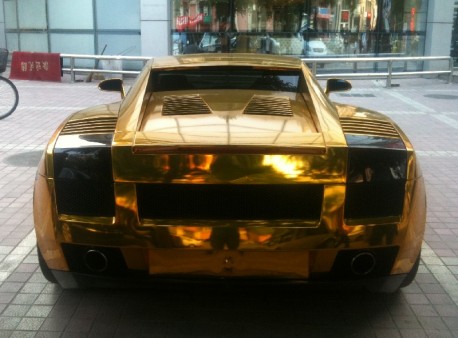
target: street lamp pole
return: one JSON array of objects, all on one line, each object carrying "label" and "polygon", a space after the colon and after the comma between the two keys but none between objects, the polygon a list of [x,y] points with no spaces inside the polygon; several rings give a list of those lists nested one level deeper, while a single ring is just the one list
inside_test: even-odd
[{"label": "street lamp pole", "polygon": [[230,23],[230,27],[229,31],[234,31],[235,29],[235,0],[229,0],[229,13]]}]

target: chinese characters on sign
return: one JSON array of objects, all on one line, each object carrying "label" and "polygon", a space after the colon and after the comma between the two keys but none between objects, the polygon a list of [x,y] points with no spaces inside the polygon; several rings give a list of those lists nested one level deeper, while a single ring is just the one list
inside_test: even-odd
[{"label": "chinese characters on sign", "polygon": [[49,62],[47,61],[34,61],[36,62],[30,61],[24,61],[22,62],[21,63],[21,71],[24,72],[43,71],[49,71]]},{"label": "chinese characters on sign", "polygon": [[195,18],[191,18],[188,16],[178,16],[176,19],[176,29],[179,31],[183,31],[187,29],[193,29],[199,24],[204,22],[204,14],[200,13]]},{"label": "chinese characters on sign", "polygon": [[60,54],[56,53],[44,53],[22,52],[14,52],[12,58],[11,71],[10,78],[14,79],[31,80],[54,81],[61,82],[61,67]]}]

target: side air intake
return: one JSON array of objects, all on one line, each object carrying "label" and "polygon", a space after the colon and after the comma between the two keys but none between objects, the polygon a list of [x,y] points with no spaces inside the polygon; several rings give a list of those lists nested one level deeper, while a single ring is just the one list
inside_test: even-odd
[{"label": "side air intake", "polygon": [[382,137],[399,138],[400,136],[393,124],[387,121],[377,120],[371,120],[355,118],[349,118],[343,117],[339,119],[344,133],[360,135],[375,136]]},{"label": "side air intake", "polygon": [[70,121],[68,122],[61,132],[61,135],[67,135],[90,134],[113,133],[116,127],[117,121],[117,117],[103,117],[101,118],[91,118],[82,120]]}]

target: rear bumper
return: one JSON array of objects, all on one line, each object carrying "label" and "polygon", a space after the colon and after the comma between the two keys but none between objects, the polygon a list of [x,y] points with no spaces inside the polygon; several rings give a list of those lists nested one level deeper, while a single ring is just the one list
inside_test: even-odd
[{"label": "rear bumper", "polygon": [[[100,247],[70,244],[62,244],[62,251],[70,272],[52,269],[54,275],[62,286],[68,288],[80,286],[104,286],[105,284],[126,285],[148,284],[152,282],[164,280],[176,280],[191,281],[195,280],[240,281],[295,282],[332,283],[349,282],[363,285],[367,280],[372,286],[375,280],[404,275],[392,275],[391,272],[399,250],[399,246],[390,246],[367,249],[328,249],[304,251],[249,251],[229,250],[211,251],[183,249],[185,250],[169,249],[153,250],[129,248]],[[400,277],[401,283],[404,277]]]},{"label": "rear bumper", "polygon": [[407,275],[403,274],[357,280],[340,279],[336,280],[329,278],[307,280],[301,279],[267,278],[211,278],[199,276],[175,276],[171,275],[163,276],[126,276],[120,277],[98,276],[72,272],[53,270],[51,271],[63,289],[88,288],[151,288],[164,286],[169,287],[173,287],[179,285],[193,286],[197,285],[203,288],[209,288],[223,286],[275,286],[300,285],[313,290],[316,288],[325,288],[328,290],[341,289],[350,291],[362,288],[372,292],[392,293],[399,289]]}]

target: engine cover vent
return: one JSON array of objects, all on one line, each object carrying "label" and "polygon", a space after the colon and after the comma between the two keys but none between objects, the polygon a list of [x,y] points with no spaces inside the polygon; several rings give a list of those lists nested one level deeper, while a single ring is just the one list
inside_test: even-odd
[{"label": "engine cover vent", "polygon": [[244,114],[261,115],[285,116],[289,117],[293,116],[290,100],[288,97],[275,97],[264,95],[254,95],[244,110]]},{"label": "engine cover vent", "polygon": [[210,114],[211,110],[202,98],[198,95],[171,95],[169,96],[165,96],[163,104],[162,113],[163,116],[185,115],[202,114]]}]

